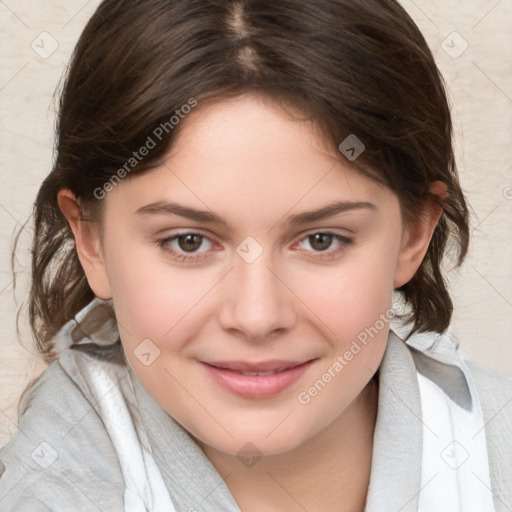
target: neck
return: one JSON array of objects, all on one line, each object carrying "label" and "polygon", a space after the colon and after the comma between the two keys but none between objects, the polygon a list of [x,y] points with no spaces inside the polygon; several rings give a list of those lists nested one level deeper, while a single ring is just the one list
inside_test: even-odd
[{"label": "neck", "polygon": [[365,505],[370,476],[374,433],[378,401],[378,385],[373,379],[369,384],[339,417],[318,434],[291,451],[283,454],[264,456],[251,468],[244,467],[236,456],[219,451],[198,441],[198,443],[217,470],[224,478],[231,493],[243,512],[263,511],[270,512],[298,512],[309,511],[363,512]]}]

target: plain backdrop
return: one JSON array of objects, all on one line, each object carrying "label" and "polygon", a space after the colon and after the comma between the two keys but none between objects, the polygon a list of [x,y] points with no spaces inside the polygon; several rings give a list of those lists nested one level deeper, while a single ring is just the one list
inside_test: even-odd
[{"label": "plain backdrop", "polygon": [[[472,208],[472,239],[469,257],[461,270],[448,276],[455,304],[455,313],[450,331],[459,339],[463,355],[504,373],[512,374],[512,26],[512,2],[505,0],[451,0],[419,1],[403,0],[403,5],[421,28],[447,81],[454,117],[458,163],[462,184]],[[16,311],[26,301],[29,273],[30,222],[22,232],[21,242],[15,263],[18,284],[14,295],[10,256],[14,234],[28,220],[38,187],[51,168],[55,104],[53,96],[80,32],[98,4],[99,0],[0,0],[1,45],[0,50],[0,171],[1,175],[0,204],[0,445],[7,441],[16,429],[18,399],[26,384],[43,370],[44,366],[33,348],[24,308],[20,320],[21,344],[16,333]]]}]

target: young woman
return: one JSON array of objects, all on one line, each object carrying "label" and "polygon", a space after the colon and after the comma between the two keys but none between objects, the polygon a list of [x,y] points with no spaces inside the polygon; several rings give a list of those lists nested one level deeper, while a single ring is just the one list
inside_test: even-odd
[{"label": "young woman", "polygon": [[[440,267],[448,241],[458,246],[460,264],[469,245],[468,216],[453,157],[451,120],[442,80],[423,37],[405,11],[393,0],[224,1],[214,0],[104,0],[88,24],[76,48],[62,96],[55,163],[36,200],[31,320],[38,347],[51,364],[23,398],[19,433],[1,452],[0,502],[2,511],[328,511],[496,511],[512,509],[512,380],[465,362],[445,333],[453,310]],[[405,307],[399,316],[412,327],[406,344],[390,327],[395,292]]]}]

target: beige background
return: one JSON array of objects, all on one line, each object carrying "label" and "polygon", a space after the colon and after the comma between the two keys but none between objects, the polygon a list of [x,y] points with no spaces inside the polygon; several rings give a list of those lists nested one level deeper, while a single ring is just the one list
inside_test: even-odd
[{"label": "beige background", "polygon": [[[461,340],[461,348],[466,357],[477,360],[496,370],[512,375],[512,34],[512,3],[507,0],[453,0],[419,1],[403,0],[403,5],[418,23],[429,43],[448,84],[457,132],[458,161],[463,185],[472,206],[472,243],[469,258],[460,272],[449,275],[456,309],[451,330]],[[17,400],[26,383],[44,368],[34,351],[24,315],[21,320],[22,345],[17,339],[15,318],[16,312],[10,263],[13,233],[28,219],[33,201],[41,181],[51,168],[54,113],[53,94],[81,30],[99,2],[78,0],[0,0],[1,47],[0,52],[0,111],[1,137],[0,170],[2,183],[0,197],[0,446],[15,431]],[[16,295],[19,304],[26,300],[29,257],[30,227],[23,231],[21,248],[17,258],[18,284]]]}]

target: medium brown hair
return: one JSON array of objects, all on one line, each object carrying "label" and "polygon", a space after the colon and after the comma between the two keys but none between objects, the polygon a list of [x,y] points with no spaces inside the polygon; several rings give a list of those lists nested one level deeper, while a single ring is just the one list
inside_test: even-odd
[{"label": "medium brown hair", "polygon": [[[412,324],[412,331],[445,331],[450,323],[453,306],[440,268],[450,236],[458,250],[457,263],[461,264],[469,246],[468,209],[458,181],[452,145],[452,124],[443,81],[427,44],[414,22],[395,0],[104,0],[85,28],[76,47],[62,91],[57,128],[56,157],[53,169],[40,188],[34,208],[35,232],[33,243],[32,282],[29,306],[30,322],[40,351],[50,360],[52,353],[52,336],[94,297],[78,259],[72,232],[56,201],[59,190],[68,188],[93,215],[101,214],[102,201],[95,195],[147,141],[153,132],[193,98],[201,104],[251,92],[297,108],[318,126],[333,149],[353,133],[367,148],[353,164],[354,168],[389,187],[398,196],[405,220],[414,220],[429,195],[429,183],[439,180],[447,184],[447,198],[438,200],[444,211],[421,266],[411,281],[399,289],[411,310],[406,320]],[[164,130],[156,148],[130,172],[136,174],[162,163],[178,133],[179,128]],[[348,163],[343,154],[338,152],[339,158]]]}]

